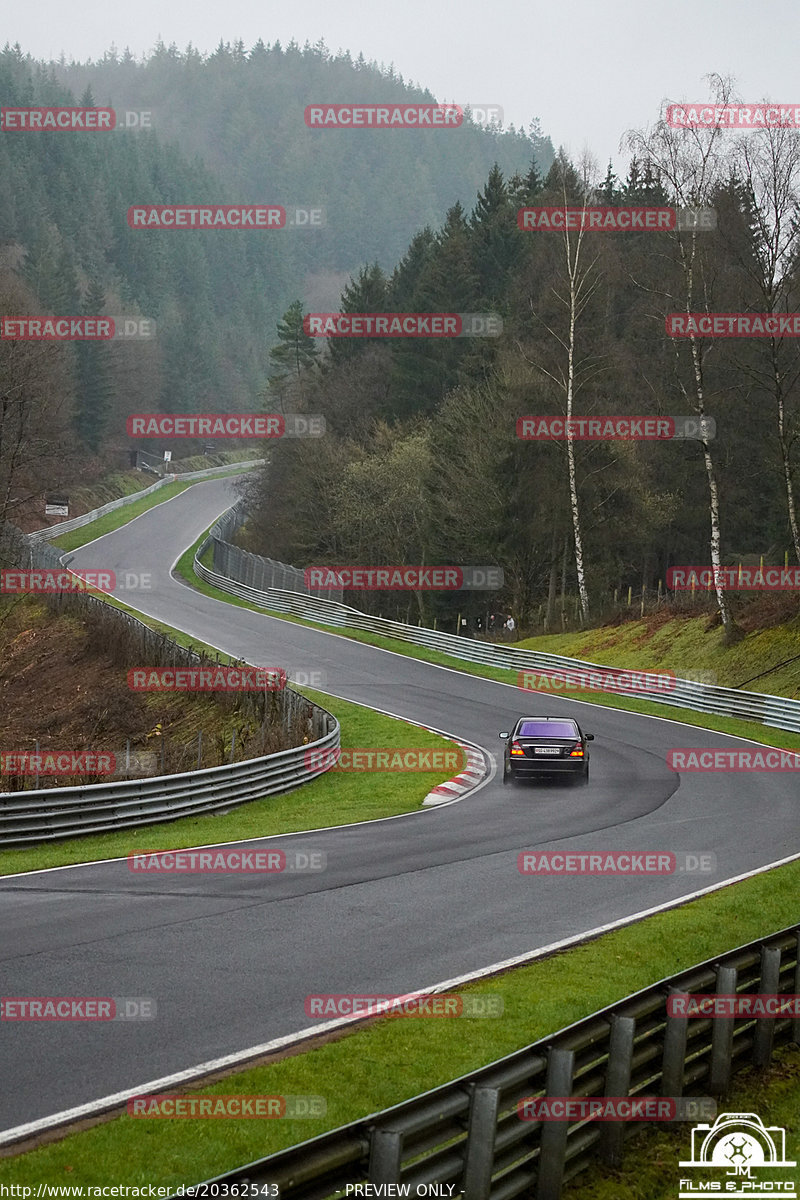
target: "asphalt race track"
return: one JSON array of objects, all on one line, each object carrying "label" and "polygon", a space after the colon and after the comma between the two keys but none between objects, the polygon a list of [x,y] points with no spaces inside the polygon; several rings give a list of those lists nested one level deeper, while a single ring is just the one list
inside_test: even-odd
[{"label": "asphalt race track", "polygon": [[[3,1076],[15,1083],[0,1089],[0,1131],[20,1125],[308,1027],[320,1019],[305,1016],[304,996],[314,993],[404,993],[513,957],[781,859],[798,850],[797,783],[789,774],[674,774],[665,763],[667,749],[683,746],[732,747],[731,738],[666,721],[559,699],[524,697],[513,687],[479,679],[212,600],[171,578],[170,565],[235,497],[230,479],[202,483],[76,553],[70,566],[152,573],[152,588],[119,596],[144,612],[257,665],[327,672],[327,691],[451,732],[499,756],[498,732],[527,710],[574,714],[593,734],[590,785],[503,786],[499,774],[463,801],[405,817],[266,841],[265,845],[325,851],[328,869],[314,874],[134,876],[124,860],[0,879],[0,992],[4,997],[45,996],[154,997],[157,1019],[144,1022],[1,1022]],[[518,852],[530,849],[714,852],[717,872],[636,878],[522,876],[517,869]],[[308,827],[325,826],[325,812],[309,809]]]}]

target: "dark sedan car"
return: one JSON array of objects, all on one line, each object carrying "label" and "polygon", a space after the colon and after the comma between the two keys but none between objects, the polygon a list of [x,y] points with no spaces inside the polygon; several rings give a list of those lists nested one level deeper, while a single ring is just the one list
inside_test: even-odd
[{"label": "dark sedan car", "polygon": [[594,740],[594,735],[583,732],[576,721],[568,718],[542,717],[521,717],[511,732],[501,732],[498,736],[506,741],[504,760],[503,783],[540,776],[568,774],[575,782],[588,783],[589,773],[589,757],[588,742]]}]

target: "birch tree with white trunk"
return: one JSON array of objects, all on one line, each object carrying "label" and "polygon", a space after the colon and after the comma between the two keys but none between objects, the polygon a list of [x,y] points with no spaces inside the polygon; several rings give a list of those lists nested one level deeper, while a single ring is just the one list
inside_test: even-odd
[{"label": "birch tree with white trunk", "polygon": [[[707,208],[712,206],[715,189],[726,181],[730,162],[723,130],[719,124],[709,128],[673,128],[667,121],[666,101],[659,120],[651,131],[628,131],[624,142],[635,157],[655,169],[677,208]],[[680,281],[680,291],[673,294],[664,290],[660,279],[636,281],[647,290],[660,295],[672,305],[672,311],[710,313],[710,272],[705,271],[708,233],[692,228],[657,234],[657,238],[670,238]],[[673,341],[675,356],[675,376],[680,395],[690,403],[704,434],[706,429],[706,388],[704,362],[710,343],[698,334]],[[710,538],[710,554],[718,612],[726,633],[733,633],[733,624],[730,608],[721,577],[721,530],[719,489],[716,468],[709,439],[704,435],[700,438],[708,490]],[[710,75],[713,105],[727,105],[730,101],[732,86],[729,80]],[[681,378],[679,366],[688,343],[691,384],[688,388]],[[660,257],[655,252],[652,262],[657,263]]]},{"label": "birch tree with white trunk", "polygon": [[[738,174],[747,195],[752,251],[741,264],[749,280],[760,311],[781,315],[797,309],[798,291],[795,275],[800,245],[800,131],[794,127],[781,126],[759,130],[735,143],[734,158]],[[754,356],[746,361],[744,368],[762,389],[771,395],[775,403],[776,428],[789,523],[796,562],[800,563],[800,541],[792,462],[792,447],[798,436],[797,421],[798,381],[800,377],[800,354],[795,340],[772,335],[767,339],[759,339]]]},{"label": "birch tree with white trunk", "polygon": [[[602,281],[597,265],[600,254],[585,245],[585,232],[580,221],[577,229],[566,228],[566,221],[562,235],[563,251],[563,270],[559,282],[552,286],[553,295],[565,315],[565,323],[559,326],[541,321],[560,352],[561,363],[552,370],[525,356],[556,388],[562,396],[566,421],[566,449],[569,502],[581,620],[585,624],[590,616],[590,598],[587,579],[584,538],[574,440],[570,422],[574,415],[578,392],[602,370],[596,353],[582,354],[579,348],[579,323]],[[597,186],[597,165],[590,155],[584,153],[578,167],[578,199],[568,196],[568,176],[572,168],[561,150],[552,169],[558,175],[563,207],[585,207],[595,203]]]}]

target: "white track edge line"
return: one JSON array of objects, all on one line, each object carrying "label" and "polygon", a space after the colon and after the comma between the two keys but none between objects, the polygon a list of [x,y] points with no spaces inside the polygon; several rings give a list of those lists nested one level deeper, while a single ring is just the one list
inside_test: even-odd
[{"label": "white track edge line", "polygon": [[[0,1147],[34,1135],[120,1106],[131,1098],[151,1094],[156,1090],[178,1085],[293,1045],[347,1026],[360,1024],[376,1017],[350,1016],[324,1022],[301,1032],[284,1036],[183,1070],[70,1109],[0,1132]],[[404,998],[433,994],[463,984],[476,981],[509,969],[527,964],[545,956],[583,943],[646,918],[682,905],[709,894],[800,859],[800,852],[785,858],[691,893],[602,925],[583,933],[571,936],[537,949],[405,994]]]}]

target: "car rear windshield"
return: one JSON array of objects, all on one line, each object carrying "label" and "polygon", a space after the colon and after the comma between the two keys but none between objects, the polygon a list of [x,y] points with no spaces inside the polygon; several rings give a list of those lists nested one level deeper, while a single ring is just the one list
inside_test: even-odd
[{"label": "car rear windshield", "polygon": [[575,738],[579,737],[576,725],[571,721],[524,721],[517,732],[517,736],[526,737],[544,737]]}]

